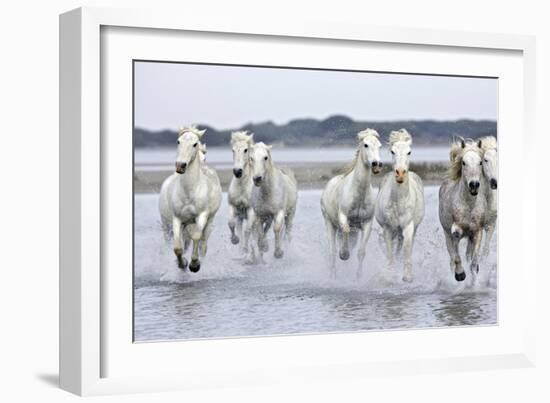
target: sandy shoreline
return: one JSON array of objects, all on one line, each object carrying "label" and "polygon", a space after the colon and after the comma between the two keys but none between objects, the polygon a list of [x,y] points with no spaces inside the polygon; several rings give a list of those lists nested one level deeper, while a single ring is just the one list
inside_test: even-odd
[{"label": "sandy shoreline", "polygon": [[[299,189],[320,189],[324,187],[329,179],[341,172],[344,166],[342,163],[309,163],[299,165],[287,164],[293,171],[298,182]],[[173,171],[165,170],[152,170],[140,169],[140,166],[136,166],[134,173],[134,193],[158,193],[163,180],[174,172]],[[410,169],[418,174],[423,180],[425,185],[439,185],[444,178],[447,164],[438,162],[423,162],[421,163],[411,163]],[[231,168],[216,169],[222,185],[222,188],[225,192],[232,178],[232,173]],[[381,173],[374,176],[374,183],[376,187],[385,173],[389,172],[390,167],[386,165]]]}]

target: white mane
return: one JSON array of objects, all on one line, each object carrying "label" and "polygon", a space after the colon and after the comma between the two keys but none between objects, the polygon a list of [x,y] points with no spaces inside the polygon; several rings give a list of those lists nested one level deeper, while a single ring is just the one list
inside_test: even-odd
[{"label": "white mane", "polygon": [[180,127],[178,133],[179,137],[180,136],[187,132],[190,132],[194,134],[200,139],[202,136],[206,131],[206,129],[201,130],[199,129],[194,125],[190,125],[188,126]]},{"label": "white mane", "polygon": [[362,142],[366,137],[373,137],[377,139],[379,139],[379,135],[377,131],[373,129],[369,128],[365,129],[366,130],[361,131],[357,134],[357,138],[358,142]]},{"label": "white mane", "polygon": [[253,134],[249,134],[249,132],[247,131],[235,131],[237,132],[232,132],[231,137],[231,145],[233,145],[240,142],[245,142],[250,143],[252,142]]},{"label": "white mane", "polygon": [[405,142],[411,144],[412,142],[412,138],[411,136],[406,129],[402,128],[402,129],[396,131],[392,131],[390,134],[389,139],[389,144],[391,148],[396,142]]},{"label": "white mane", "polygon": [[484,136],[486,137],[482,137],[478,140],[480,143],[481,147],[484,152],[490,150],[496,150],[497,148],[497,141],[496,137],[492,136]]}]

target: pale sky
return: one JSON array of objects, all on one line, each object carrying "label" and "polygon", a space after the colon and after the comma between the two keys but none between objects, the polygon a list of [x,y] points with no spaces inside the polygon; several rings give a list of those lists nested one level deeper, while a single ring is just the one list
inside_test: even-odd
[{"label": "pale sky", "polygon": [[218,129],[232,129],[251,122],[257,123],[271,120],[280,125],[297,118],[312,118],[323,119],[336,114],[342,114],[356,120],[368,121],[420,119],[451,120],[464,118],[497,120],[497,79],[346,72],[228,66],[217,66],[148,62],[135,62],[135,126],[152,130],[173,129],[192,123],[206,124]]}]

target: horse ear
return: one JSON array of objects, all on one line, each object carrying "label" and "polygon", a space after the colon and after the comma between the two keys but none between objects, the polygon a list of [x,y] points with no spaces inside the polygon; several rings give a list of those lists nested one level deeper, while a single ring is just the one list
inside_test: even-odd
[{"label": "horse ear", "polygon": [[461,148],[465,148],[465,144],[466,145],[464,140],[465,139],[461,138],[460,139]]},{"label": "horse ear", "polygon": [[480,139],[477,144],[478,146],[478,148],[482,148],[482,140]]},{"label": "horse ear", "polygon": [[205,133],[206,131],[206,129],[202,129],[204,130],[199,130],[198,129],[197,134],[199,138],[200,140]]},{"label": "horse ear", "polygon": [[269,151],[271,151],[273,146],[271,145],[267,145],[269,146],[266,146]]},{"label": "horse ear", "polygon": [[253,144],[254,141],[253,136],[254,138],[254,133],[253,133],[249,135],[248,138],[248,142],[249,144]]}]

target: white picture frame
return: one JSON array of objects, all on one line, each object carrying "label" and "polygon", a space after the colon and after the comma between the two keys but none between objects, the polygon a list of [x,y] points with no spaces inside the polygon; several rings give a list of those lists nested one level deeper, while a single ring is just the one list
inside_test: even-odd
[{"label": "white picture frame", "polygon": [[[517,81],[514,90],[520,99],[515,99],[521,106],[506,124],[522,132],[522,163],[535,148],[534,126],[535,54],[535,38],[527,36],[360,26],[310,21],[299,24],[281,24],[268,18],[251,21],[182,18],[175,14],[145,10],[120,10],[83,7],[60,16],[60,384],[62,388],[80,395],[105,394],[279,382],[295,382],[301,379],[333,379],[337,372],[337,377],[467,370],[534,366],[535,318],[524,312],[535,312],[536,250],[533,240],[536,224],[535,198],[533,193],[519,192],[500,203],[521,203],[521,225],[517,230],[521,241],[515,250],[499,249],[499,261],[519,262],[521,281],[514,282],[499,278],[499,300],[508,308],[507,299],[518,298],[518,310],[497,326],[480,329],[460,328],[448,332],[435,329],[418,331],[355,333],[351,334],[232,339],[171,343],[151,343],[137,351],[129,342],[124,326],[117,328],[109,318],[118,315],[111,304],[106,279],[115,281],[103,271],[108,245],[102,235],[102,210],[109,201],[106,182],[108,175],[105,147],[112,144],[101,136],[111,129],[103,120],[109,111],[102,110],[102,96],[110,90],[102,80],[102,57],[105,44],[102,32],[110,27],[121,29],[153,29],[157,32],[193,32],[195,36],[212,33],[253,37],[255,41],[282,39],[307,43],[312,40],[330,41],[331,46],[374,43],[378,46],[420,47],[435,52],[468,50],[481,55],[492,52],[514,52],[515,67],[510,69],[510,77]],[[375,343],[384,354],[383,343],[398,342],[405,338],[420,346],[438,341],[432,350],[420,348],[417,355],[405,355],[405,349],[384,356],[353,354],[353,348]],[[200,364],[200,356],[218,356],[208,378],[187,376],[190,363]],[[471,337],[475,333],[482,341],[477,348],[464,350],[447,348],[444,343]],[[508,174],[511,181],[517,174],[507,166],[505,154],[500,163],[502,175]],[[536,175],[522,179],[524,188],[535,189]],[[188,359],[169,363],[166,357],[183,352]],[[146,368],[158,368],[162,362],[162,371],[155,377]],[[127,300],[123,301],[117,309],[127,316]],[[129,362],[113,370],[106,362]],[[284,351],[302,352],[291,357],[285,356]],[[484,348],[498,338],[490,352]],[[508,117],[514,112],[503,103]],[[500,229],[504,225],[502,215],[498,217]],[[322,356],[318,354],[321,348],[329,352]],[[207,364],[198,373],[210,371]],[[143,42],[143,53],[151,45]]]}]

